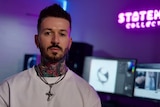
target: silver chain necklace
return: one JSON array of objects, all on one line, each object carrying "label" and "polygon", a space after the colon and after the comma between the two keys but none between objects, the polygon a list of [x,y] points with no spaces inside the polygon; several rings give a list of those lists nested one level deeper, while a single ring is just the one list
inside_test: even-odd
[{"label": "silver chain necklace", "polygon": [[44,78],[40,72],[39,66],[35,66],[35,69],[39,77],[45,84],[49,86],[49,91],[45,94],[48,96],[47,101],[50,101],[52,98],[54,94],[51,92],[52,88],[52,86],[58,83],[63,80],[66,74],[66,72],[59,77],[56,82],[52,83],[48,83],[46,79]]}]

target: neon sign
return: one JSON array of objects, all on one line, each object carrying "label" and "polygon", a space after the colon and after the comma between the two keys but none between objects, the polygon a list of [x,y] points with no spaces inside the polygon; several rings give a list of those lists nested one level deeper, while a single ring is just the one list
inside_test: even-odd
[{"label": "neon sign", "polygon": [[118,16],[118,23],[121,24],[125,24],[125,28],[128,29],[143,28],[147,28],[160,26],[160,10],[154,9],[156,10],[149,10],[135,11],[131,12],[119,13]]}]

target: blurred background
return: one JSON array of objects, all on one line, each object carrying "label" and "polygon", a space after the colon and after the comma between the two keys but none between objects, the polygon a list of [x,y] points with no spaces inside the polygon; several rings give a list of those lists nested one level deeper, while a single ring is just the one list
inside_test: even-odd
[{"label": "blurred background", "polygon": [[[160,0],[122,0],[124,1],[111,0],[50,0],[0,0],[0,53],[1,51],[0,60],[0,82],[11,75],[21,72],[24,68],[24,62],[26,54],[32,55],[36,57],[39,55],[39,51],[36,47],[34,41],[34,36],[37,32],[36,26],[39,13],[41,9],[53,3],[58,3],[66,10],[71,14],[72,18],[72,31],[71,35],[75,43],[80,43],[79,47],[84,47],[83,49],[77,48],[76,47],[77,51],[84,52],[83,59],[87,55],[108,58],[132,58],[137,59],[138,63],[160,63],[160,41],[160,25],[155,27],[143,28],[126,29],[124,24],[118,24],[118,14],[122,12],[131,12],[145,10],[149,10],[160,9]],[[86,48],[88,45],[91,46],[88,53]],[[160,20],[160,17],[156,20]],[[84,44],[88,44],[85,47]]]}]

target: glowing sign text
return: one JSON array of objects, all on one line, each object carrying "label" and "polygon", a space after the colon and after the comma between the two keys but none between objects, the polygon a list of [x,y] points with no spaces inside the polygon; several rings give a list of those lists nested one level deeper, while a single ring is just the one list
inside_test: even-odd
[{"label": "glowing sign text", "polygon": [[121,24],[125,24],[126,29],[142,28],[147,28],[160,26],[160,10],[146,10],[148,11],[143,10],[141,11],[127,12],[123,13],[119,13],[118,16],[118,23]]}]

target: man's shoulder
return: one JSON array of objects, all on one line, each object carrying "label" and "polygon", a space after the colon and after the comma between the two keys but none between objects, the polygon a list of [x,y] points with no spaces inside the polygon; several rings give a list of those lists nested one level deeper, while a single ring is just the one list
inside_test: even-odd
[{"label": "man's shoulder", "polygon": [[2,84],[6,82],[10,84],[11,83],[15,83],[13,82],[17,81],[15,82],[26,81],[28,77],[29,80],[31,74],[30,74],[33,69],[34,68],[30,68],[26,70],[24,70],[11,76],[7,78],[3,81],[0,83]]},{"label": "man's shoulder", "polygon": [[82,88],[86,89],[89,88],[87,89],[92,89],[92,86],[82,77],[77,74],[71,70],[68,71],[68,72],[70,76],[71,81],[76,83],[78,87],[84,89]]},{"label": "man's shoulder", "polygon": [[73,82],[74,86],[75,84],[77,89],[78,87],[78,90],[82,92],[84,97],[88,96],[87,99],[89,96],[89,100],[91,97],[92,101],[94,99],[97,101],[99,101],[99,97],[98,94],[94,88],[82,77],[78,75],[74,72],[71,70],[68,72],[71,73],[70,76],[71,74],[70,79],[72,79],[68,82]]}]

